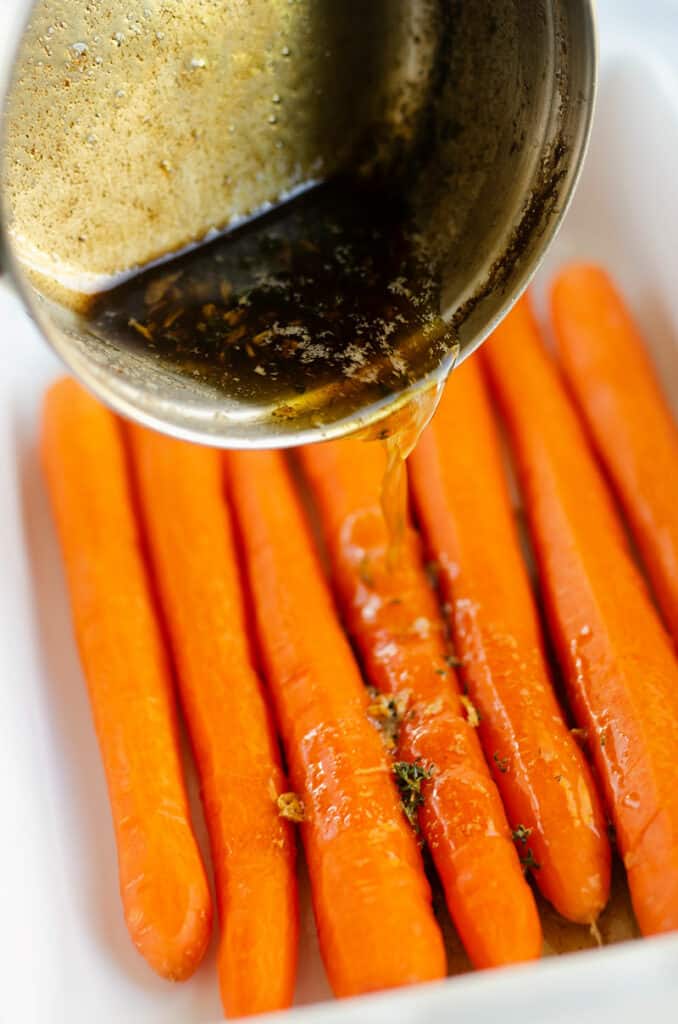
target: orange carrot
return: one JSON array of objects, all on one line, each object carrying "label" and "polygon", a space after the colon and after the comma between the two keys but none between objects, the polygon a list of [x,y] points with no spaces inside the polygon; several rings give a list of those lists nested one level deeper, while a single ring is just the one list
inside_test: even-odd
[{"label": "orange carrot", "polygon": [[455,643],[463,664],[463,676],[481,717],[480,737],[521,849],[529,847],[539,867],[534,870],[536,884],[564,917],[579,923],[593,923],[609,896],[610,857],[603,813],[583,754],[567,727],[553,691],[545,659],[538,616],[522,556],[503,467],[499,440],[478,361],[471,359],[454,371],[447,383],[438,411],[409,462],[410,475],[421,525],[431,553],[439,563],[441,590],[450,607]]},{"label": "orange carrot", "polygon": [[613,482],[643,558],[667,624],[678,644],[678,429],[665,400],[641,336],[607,273],[594,266],[578,265],[564,270],[556,279],[551,298],[558,350],[568,379],[601,458]]},{"label": "orange carrot", "polygon": [[485,360],[512,438],[532,531],[551,628],[578,724],[587,730],[591,752],[604,790],[626,867],[636,916],[644,934],[678,929],[678,788],[676,784],[676,752],[678,748],[678,663],[629,551],[610,496],[586,442],[584,432],[553,365],[542,346],[527,301],[523,299],[497,331],[486,347]]},{"label": "orange carrot", "polygon": [[437,601],[423,568],[419,539],[409,528],[392,569],[387,562],[389,535],[380,503],[380,490],[387,462],[383,448],[375,444],[348,440],[302,448],[300,457],[321,517],[339,599],[346,624],[362,656],[368,678],[381,693],[391,695],[392,704],[377,703],[372,714],[388,716],[384,722],[398,758],[428,766],[433,773],[419,812],[419,820],[441,880],[453,920],[475,967],[495,966],[538,957],[542,946],[541,929],[534,898],[524,878],[497,790],[487,768],[472,724],[464,717]]},{"label": "orange carrot", "polygon": [[273,452],[237,453],[226,455],[228,475],[252,590],[258,639],[286,753],[292,783],[306,810],[301,830],[308,865],[321,950],[332,988],[337,995],[344,996],[440,977],[445,973],[445,950],[430,904],[430,893],[415,840],[401,812],[390,766],[378,735],[367,718],[367,695],[352,653],[339,624],[310,533],[282,455]]},{"label": "orange carrot", "polygon": [[298,931],[295,872],[295,846],[291,825],[280,817],[275,798],[285,791],[278,750],[248,643],[242,593],[230,518],[223,494],[222,453],[176,441],[136,426],[129,433],[150,552],[178,672],[179,688],[199,775],[215,870],[217,897],[222,927],[218,958],[220,984],[225,1012],[230,1016],[262,1013],[291,1005],[294,990]]},{"label": "orange carrot", "polygon": [[49,390],[44,403],[42,430],[42,459],[65,564],[76,635],[107,780],[117,843],[121,894],[128,928],[136,947],[158,973],[172,980],[184,980],[194,971],[206,950],[211,928],[211,902],[204,869],[192,828],[182,770],[171,678],[151,597],[135,521],[122,437],[115,417],[71,380],[62,379]]}]

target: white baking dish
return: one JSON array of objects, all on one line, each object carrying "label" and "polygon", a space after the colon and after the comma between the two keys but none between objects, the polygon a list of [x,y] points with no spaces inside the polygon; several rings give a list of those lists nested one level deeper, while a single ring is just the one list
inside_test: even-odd
[{"label": "white baking dish", "polygon": [[[221,1018],[213,955],[188,984],[174,987],[154,977],[129,942],[118,900],[114,844],[104,784],[71,631],[60,564],[36,456],[36,423],[41,392],[59,368],[17,301],[0,282],[0,306],[4,357],[0,387],[0,762],[2,928],[0,932],[0,1022],[86,1024],[201,1024]],[[600,259],[617,274],[643,324],[678,415],[678,81],[660,53],[678,53],[678,4],[646,2],[643,23],[626,20],[641,5],[610,0],[601,4],[603,68],[594,139],[579,193],[538,284],[553,266],[570,257]],[[330,998],[316,946],[311,915],[305,899],[298,999],[314,1007],[285,1015],[286,1021],[409,1022],[472,1021],[476,1024],[573,1024],[678,1021],[678,935],[551,959],[530,967],[455,977],[441,984],[342,1003],[317,1003]],[[21,6],[18,0],[0,0],[0,28],[11,7]]]}]

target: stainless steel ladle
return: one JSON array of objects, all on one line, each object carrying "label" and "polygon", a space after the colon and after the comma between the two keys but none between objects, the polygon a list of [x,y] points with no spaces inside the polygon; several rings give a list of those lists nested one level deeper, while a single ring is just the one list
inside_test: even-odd
[{"label": "stainless steel ladle", "polygon": [[[595,34],[590,0],[262,0],[257,4],[215,4],[206,0],[128,0],[84,5],[73,0],[37,0],[19,46],[6,101],[3,146],[3,218],[6,261],[34,319],[67,366],[100,397],[121,413],[177,436],[228,447],[284,446],[335,436],[378,422],[475,349],[527,284],[563,218],[580,170],[591,124],[596,72]],[[435,252],[438,309],[448,339],[417,361],[418,372],[401,387],[375,389],[370,373],[359,375],[342,401],[311,376],[298,407],[245,396],[226,377],[185,371],[142,344],[125,345],[118,334],[82,316],[86,295],[110,283],[115,275],[163,257],[215,233],[234,231],[244,218],[260,214],[314,181],[363,177],[371,164],[379,165],[382,182],[401,175],[425,251]],[[318,205],[297,199],[306,232],[313,232]],[[270,276],[264,256],[253,277]],[[405,328],[397,344],[412,343]]]}]

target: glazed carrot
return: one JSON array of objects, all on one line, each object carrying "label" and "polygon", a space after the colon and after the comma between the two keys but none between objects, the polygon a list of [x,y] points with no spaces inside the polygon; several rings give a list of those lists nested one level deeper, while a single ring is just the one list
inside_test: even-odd
[{"label": "glazed carrot", "polygon": [[532,532],[551,629],[578,723],[587,731],[591,753],[603,787],[627,871],[636,916],[644,934],[678,929],[678,788],[676,784],[676,752],[678,748],[678,663],[629,552],[611,498],[588,446],[584,432],[553,365],[542,346],[528,304],[523,299],[486,346],[485,360],[512,438]]},{"label": "glazed carrot", "polygon": [[420,824],[445,890],[449,910],[472,962],[480,968],[539,957],[542,944],[541,928],[532,892],[525,881],[498,793],[487,768],[473,727],[464,715],[437,601],[422,564],[419,539],[410,527],[391,568],[387,560],[389,536],[379,499],[386,462],[384,449],[376,444],[350,440],[304,447],[299,454],[321,518],[339,600],[347,627],[362,657],[368,679],[378,691],[391,697],[391,705],[378,702],[372,711],[382,723],[397,758],[411,763],[419,761],[432,772],[419,813]]},{"label": "glazed carrot", "polygon": [[[543,893],[564,917],[581,924],[594,922],[609,896],[610,856],[604,818],[585,758],[569,731],[553,691],[545,659],[539,621],[521,551],[503,467],[499,440],[478,361],[470,360],[453,372],[447,384],[437,413],[409,462],[410,476],[419,518],[431,555],[439,562],[441,590],[450,607],[456,649],[463,662],[463,676],[481,717],[480,738],[513,827],[523,837],[522,848],[529,846],[539,867],[534,869],[534,878]],[[527,842],[520,825],[530,832]]]},{"label": "glazed carrot", "polygon": [[641,336],[621,298],[607,274],[596,266],[574,265],[559,273],[552,290],[551,303],[558,351],[569,382],[601,458],[613,482],[649,574],[667,625],[678,641],[678,429],[665,400]]},{"label": "glazed carrot", "polygon": [[275,797],[286,791],[275,738],[249,648],[240,580],[230,518],[223,494],[222,453],[170,439],[140,427],[130,427],[129,433],[143,519],[177,670],[179,690],[198,769],[215,870],[217,898],[222,926],[217,960],[223,1004],[229,1017],[266,1012],[291,1005],[294,990],[298,931],[295,871],[295,847],[291,824],[280,817]]},{"label": "glazed carrot", "polygon": [[433,915],[428,886],[415,839],[402,814],[389,763],[379,737],[367,717],[368,698],[354,657],[337,619],[332,600],[283,456],[275,452],[235,453],[227,454],[227,472],[252,590],[258,640],[288,762],[291,781],[305,808],[305,820],[301,826],[321,950],[330,982],[335,994],[345,996],[444,976],[446,967],[442,937]]},{"label": "glazed carrot", "polygon": [[117,843],[120,887],[128,929],[137,948],[158,973],[172,980],[184,980],[194,971],[205,951],[211,930],[211,900],[201,857],[193,833],[180,758],[175,706],[170,674],[141,553],[121,432],[114,416],[71,380],[62,379],[49,390],[44,402],[41,443],[43,465],[64,560],[76,635],[106,776]]}]

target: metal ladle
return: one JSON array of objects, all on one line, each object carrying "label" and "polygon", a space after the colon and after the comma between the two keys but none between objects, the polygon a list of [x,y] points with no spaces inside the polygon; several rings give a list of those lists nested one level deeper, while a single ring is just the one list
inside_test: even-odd
[{"label": "metal ladle", "polygon": [[[557,229],[575,186],[588,139],[595,91],[595,35],[590,0],[262,0],[257,4],[215,4],[206,0],[133,0],[85,5],[67,0],[38,0],[19,47],[6,103],[3,149],[3,217],[8,264],[34,318],[68,367],[102,399],[123,414],[177,436],[227,447],[285,446],[334,436],[377,424],[478,347],[527,284]],[[217,249],[226,261],[247,246],[248,288],[281,272],[268,258],[270,235],[286,224],[297,243],[313,239],[329,208],[340,232],[358,230],[373,214],[364,195],[344,212],[332,199],[333,181],[362,181],[375,166],[384,189],[401,180],[418,242],[435,263],[437,333],[428,339],[404,316],[388,365],[416,350],[409,374],[393,384],[369,370],[380,354],[369,350],[367,363],[340,395],[307,368],[303,397],[296,402],[240,392],[231,376],[207,364],[188,370],[142,342],[132,345],[104,319],[84,316],[89,294],[109,285],[119,272],[141,267],[220,232]],[[393,314],[392,308],[375,308],[376,289],[364,318],[366,337]],[[328,308],[322,307],[313,329],[320,336]],[[318,180],[330,182],[289,201]],[[241,221],[257,216],[244,232]]]}]

